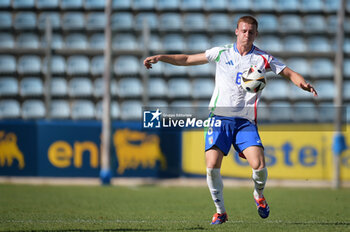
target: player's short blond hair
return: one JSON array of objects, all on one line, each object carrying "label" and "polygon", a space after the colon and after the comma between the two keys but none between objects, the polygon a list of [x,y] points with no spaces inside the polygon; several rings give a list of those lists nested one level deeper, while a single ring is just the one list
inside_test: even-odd
[{"label": "player's short blond hair", "polygon": [[239,24],[239,23],[243,22],[254,25],[256,26],[256,30],[258,30],[258,24],[257,20],[252,16],[248,15],[246,16],[244,16],[240,17],[237,23],[237,29]]}]

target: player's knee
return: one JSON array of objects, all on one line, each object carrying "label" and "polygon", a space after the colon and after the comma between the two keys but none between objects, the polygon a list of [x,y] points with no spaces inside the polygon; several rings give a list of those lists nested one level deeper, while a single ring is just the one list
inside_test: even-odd
[{"label": "player's knee", "polygon": [[251,163],[251,165],[252,169],[256,170],[260,170],[265,168],[265,162],[262,160],[256,160],[256,161]]}]

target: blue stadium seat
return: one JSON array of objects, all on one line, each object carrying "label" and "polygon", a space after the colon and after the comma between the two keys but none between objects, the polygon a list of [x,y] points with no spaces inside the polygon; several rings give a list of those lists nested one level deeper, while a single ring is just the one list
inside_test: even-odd
[{"label": "blue stadium seat", "polygon": [[148,84],[148,93],[149,97],[166,97],[168,92],[167,85],[166,81],[162,78],[150,78]]},{"label": "blue stadium seat", "polygon": [[181,30],[183,25],[181,16],[179,15],[181,14],[173,13],[164,13],[160,15],[159,20],[160,24],[159,25],[159,29],[163,31],[177,30]]},{"label": "blue stadium seat", "polygon": [[[187,113],[191,114],[192,112],[193,103],[189,100],[175,100],[170,103],[169,107],[174,108],[181,108],[181,112],[183,113]],[[178,109],[175,109],[175,112],[179,112]]]},{"label": "blue stadium seat", "polygon": [[105,8],[105,2],[107,1],[103,0],[85,0],[84,4],[84,8],[87,10],[104,10]]},{"label": "blue stadium seat", "polygon": [[172,98],[190,97],[192,92],[191,85],[190,81],[186,78],[173,78],[168,81],[168,96]]},{"label": "blue stadium seat", "polygon": [[21,33],[17,38],[16,42],[16,46],[19,48],[32,48],[34,49],[39,48],[39,39],[37,35],[38,34],[30,33]]},{"label": "blue stadium seat", "polygon": [[350,90],[349,92],[350,88],[350,80],[345,80],[343,86],[343,95],[345,100],[348,101],[350,100]]},{"label": "blue stadium seat", "polygon": [[338,8],[339,10],[340,4],[340,0],[324,0],[324,10],[327,12],[337,12]]},{"label": "blue stadium seat", "polygon": [[242,1],[240,0],[227,0],[228,8],[231,11],[247,11],[251,9],[252,8],[251,1],[251,0]]},{"label": "blue stadium seat", "polygon": [[132,6],[133,10],[153,10],[155,7],[155,0],[146,0],[148,1],[140,0],[133,0],[133,4]]},{"label": "blue stadium seat", "polygon": [[175,10],[179,8],[180,6],[180,0],[158,0],[156,4],[157,11],[158,10],[162,11],[165,10]]},{"label": "blue stadium seat", "polygon": [[204,5],[204,9],[208,11],[216,11],[220,10],[220,11],[228,9],[227,8],[227,0],[205,0]]},{"label": "blue stadium seat", "polygon": [[344,31],[346,32],[350,32],[350,17],[348,16],[344,18]]},{"label": "blue stadium seat", "polygon": [[48,9],[57,9],[59,6],[59,0],[49,0],[51,1],[43,0],[36,0],[36,8],[41,9],[39,10]]},{"label": "blue stadium seat", "polygon": [[345,58],[344,61],[344,69],[343,67],[344,76],[348,79],[350,79],[350,60],[349,58]]},{"label": "blue stadium seat", "polygon": [[314,12],[323,11],[323,9],[324,9],[322,0],[301,0],[300,3],[300,9],[305,12]]},{"label": "blue stadium seat", "polygon": [[306,44],[303,38],[304,37],[296,36],[290,35],[292,36],[289,36],[285,37],[284,42],[284,49],[285,51],[294,52],[306,52],[307,48]]},{"label": "blue stadium seat", "polygon": [[273,99],[286,100],[289,96],[289,86],[287,81],[286,80],[278,79],[271,79],[273,80],[268,80],[268,81],[265,88],[262,92],[262,96],[267,99],[270,99],[275,100]]},{"label": "blue stadium seat", "polygon": [[228,44],[232,44],[234,42],[232,36],[224,35],[216,35],[212,37],[211,44],[212,47],[221,46],[227,45]]},{"label": "blue stadium seat", "polygon": [[[120,108],[118,102],[114,101],[112,101],[110,105],[110,113],[111,119],[118,119],[120,116]],[[100,101],[96,104],[96,110],[95,108],[96,115],[96,119],[102,119],[103,113],[103,103],[104,102]]]},{"label": "blue stadium seat", "polygon": [[86,35],[81,33],[70,33],[72,34],[68,34],[65,39],[65,48],[72,49],[87,49],[88,47],[88,43]]},{"label": "blue stadium seat", "polygon": [[166,63],[163,64],[163,72],[165,76],[183,76],[187,74],[187,67],[183,66],[177,66]]},{"label": "blue stadium seat", "polygon": [[186,46],[185,43],[183,36],[179,34],[168,34],[163,37],[163,44],[162,48],[167,51],[182,51],[184,50]]},{"label": "blue stadium seat", "polygon": [[76,9],[82,9],[83,7],[83,0],[73,0],[75,1],[69,0],[61,0],[61,4],[60,5],[61,9],[65,10]]},{"label": "blue stadium seat", "polygon": [[[64,74],[66,71],[66,63],[64,57],[59,55],[53,55],[51,58],[51,73],[54,74]],[[44,58],[42,69],[43,73],[46,73],[47,69],[47,60],[48,59]]]},{"label": "blue stadium seat", "polygon": [[276,0],[276,7],[277,11],[282,12],[286,12],[286,11],[290,12],[294,12],[298,11],[300,6],[299,4],[299,0]]},{"label": "blue stadium seat", "polygon": [[321,15],[308,15],[304,17],[304,32],[308,33],[325,32],[326,32],[327,28],[327,23],[326,25],[325,17]]},{"label": "blue stadium seat", "polygon": [[141,30],[143,29],[144,21],[146,20],[148,24],[148,28],[151,30],[154,30],[158,28],[158,18],[156,14],[155,13],[151,13],[147,12],[148,13],[138,13],[135,17],[135,27],[137,30]]},{"label": "blue stadium seat", "polygon": [[10,8],[11,6],[11,0],[1,0],[0,3],[0,9],[3,8]]},{"label": "blue stadium seat", "polygon": [[[278,30],[278,20],[276,16],[272,14],[260,14],[256,17],[259,23],[259,27],[258,30],[262,32],[274,32]],[[262,2],[263,3],[266,1]]]},{"label": "blue stadium seat", "polygon": [[14,39],[12,34],[8,33],[0,33],[0,48],[14,48],[15,44]]},{"label": "blue stadium seat", "polygon": [[210,44],[207,36],[200,34],[192,34],[188,36],[187,41],[187,50],[204,52],[206,50],[210,48]]},{"label": "blue stadium seat", "polygon": [[319,117],[318,117],[320,122],[333,122],[333,121],[335,117],[335,111],[336,109],[333,103],[329,102],[320,102],[318,105],[318,109]]},{"label": "blue stadium seat", "polygon": [[295,100],[311,100],[313,97],[313,95],[309,92],[303,90],[296,86],[292,83],[289,83],[289,98]]},{"label": "blue stadium seat", "polygon": [[41,12],[38,18],[38,28],[41,30],[45,30],[46,26],[46,21],[48,17],[49,19],[51,24],[51,28],[54,29],[59,29],[61,26],[60,14],[56,12],[43,12],[42,14]]},{"label": "blue stadium seat", "polygon": [[70,97],[88,97],[92,96],[93,92],[93,87],[92,83],[90,79],[85,77],[79,77],[75,78],[72,78],[69,82],[68,92]]},{"label": "blue stadium seat", "polygon": [[125,34],[117,34],[113,37],[112,42],[112,47],[113,49],[122,50],[134,50],[138,49],[138,43],[135,36],[133,34],[129,33]]},{"label": "blue stadium seat", "polygon": [[[149,43],[149,48],[153,51],[157,51],[162,49],[162,44],[160,39],[158,35],[154,34],[151,34],[150,40]],[[143,42],[144,42],[142,38],[140,38],[140,42],[138,43],[143,44]]]},{"label": "blue stadium seat", "polygon": [[163,67],[164,63],[163,62],[159,62],[155,65],[152,65],[152,69],[149,69],[148,71],[151,76],[161,76],[163,72]]},{"label": "blue stadium seat", "polygon": [[318,116],[319,114],[316,107],[314,103],[310,102],[298,102],[293,105],[294,111],[293,117],[294,121],[299,122],[317,122],[318,120]]},{"label": "blue stadium seat", "polygon": [[311,36],[313,37],[309,37],[309,40],[308,38],[307,43],[308,51],[319,52],[331,52],[332,50],[332,49],[331,45],[329,41],[326,37],[320,36]]},{"label": "blue stadium seat", "polygon": [[344,40],[344,45],[343,46],[344,52],[349,53],[350,53],[350,38],[345,37]]},{"label": "blue stadium seat", "polygon": [[71,109],[71,115],[72,119],[79,120],[94,119],[95,117],[95,108],[94,103],[88,100],[76,100],[72,102]]},{"label": "blue stadium seat", "polygon": [[10,55],[0,55],[0,69],[2,73],[12,73],[16,72],[16,60],[14,56]]},{"label": "blue stadium seat", "polygon": [[290,102],[286,101],[275,101],[269,104],[269,113],[270,121],[273,122],[288,122],[292,120],[293,118],[293,110],[291,105]]},{"label": "blue stadium seat", "polygon": [[[104,83],[103,78],[97,78],[94,82],[94,96],[97,97],[102,97],[105,91],[104,88]],[[115,79],[111,79],[113,80],[110,80],[110,92],[111,96],[117,96],[118,94],[118,85],[116,80]]]},{"label": "blue stadium seat", "polygon": [[253,7],[253,11],[257,12],[262,11],[274,11],[276,6],[275,1],[273,0],[263,0],[265,1],[257,0],[250,0],[252,1],[251,3]]},{"label": "blue stadium seat", "polygon": [[260,44],[262,49],[267,51],[270,52],[279,52],[283,51],[283,46],[282,42],[278,36],[272,36],[266,35],[259,40],[259,44]]},{"label": "blue stadium seat", "polygon": [[62,97],[63,96],[67,96],[68,92],[68,85],[66,79],[61,77],[55,77],[51,79],[51,95],[54,96],[58,96]]},{"label": "blue stadium seat", "polygon": [[333,63],[330,59],[324,58],[315,58],[317,59],[313,59],[310,64],[310,74],[313,78],[317,79],[324,78],[332,78],[334,74],[334,67]]},{"label": "blue stadium seat", "polygon": [[332,100],[334,99],[335,91],[335,85],[333,81],[326,80],[322,80],[320,81],[316,81],[314,82],[314,86],[318,93],[318,99],[323,100]]},{"label": "blue stadium seat", "polygon": [[14,28],[18,30],[24,30],[31,29],[35,29],[37,25],[36,24],[36,14],[32,12],[19,12],[15,15],[14,22]]},{"label": "blue stadium seat", "polygon": [[104,71],[104,56],[94,56],[91,60],[91,74],[94,75],[103,75]]},{"label": "blue stadium seat", "polygon": [[123,102],[122,103],[120,109],[121,109],[121,113],[120,115],[122,120],[133,120],[140,119],[142,116],[142,104],[140,101],[134,100],[128,100]]},{"label": "blue stadium seat", "polygon": [[12,77],[1,77],[0,80],[0,97],[5,96],[16,96],[18,93],[18,82],[16,78]]},{"label": "blue stadium seat", "polygon": [[50,110],[50,114],[51,118],[58,119],[68,119],[70,116],[70,109],[69,102],[65,100],[52,100],[51,103]]},{"label": "blue stadium seat", "polygon": [[119,88],[119,96],[122,97],[139,97],[142,95],[143,91],[143,86],[141,80],[137,78],[131,77],[127,78],[122,78],[119,82],[118,84]]},{"label": "blue stadium seat", "polygon": [[126,56],[120,56],[115,60],[114,65],[114,73],[117,75],[136,75],[139,73],[140,67],[140,62],[138,58],[134,56],[130,56],[128,55]]},{"label": "blue stadium seat", "polygon": [[181,10],[186,11],[192,11],[196,10],[198,11],[203,9],[203,0],[181,0],[180,6]]},{"label": "blue stadium seat", "polygon": [[282,32],[286,33],[301,32],[303,31],[303,22],[300,16],[298,15],[281,15],[279,19],[279,31]]},{"label": "blue stadium seat", "polygon": [[132,1],[133,0],[113,0],[112,5],[113,10],[124,10],[131,9]]},{"label": "blue stadium seat", "polygon": [[205,16],[203,14],[199,13],[186,13],[183,19],[184,29],[185,31],[189,31],[193,32],[194,31],[198,31],[205,30],[207,25]]},{"label": "blue stadium seat", "polygon": [[210,31],[216,32],[217,31],[228,31],[234,29],[234,25],[232,24],[232,20],[229,18],[227,14],[221,13],[213,13],[208,16],[207,23],[207,29]]},{"label": "blue stadium seat", "polygon": [[19,74],[39,74],[41,71],[41,60],[39,56],[33,55],[24,55],[19,58],[17,68],[18,66],[18,70],[17,70]]},{"label": "blue stadium seat", "polygon": [[336,33],[338,20],[336,15],[331,15],[327,17],[326,25],[327,31],[332,33]]},{"label": "blue stadium seat", "polygon": [[39,96],[43,95],[43,83],[41,79],[37,77],[26,77],[28,78],[23,78],[20,83],[20,95],[25,97],[30,96]]},{"label": "blue stadium seat", "polygon": [[85,28],[85,23],[84,14],[79,12],[67,12],[63,14],[62,19],[62,28],[65,30],[81,30]]},{"label": "blue stadium seat", "polygon": [[307,60],[303,58],[291,58],[286,61],[287,66],[291,68],[293,70],[299,73],[304,76],[308,76],[309,74],[309,65]]},{"label": "blue stadium seat", "polygon": [[168,107],[168,105],[167,101],[163,100],[152,100],[146,105],[153,109],[160,108],[164,108]]},{"label": "blue stadium seat", "polygon": [[93,34],[89,39],[89,48],[92,49],[104,49],[105,45],[105,38],[103,33],[95,33],[97,34]]},{"label": "blue stadium seat", "polygon": [[25,119],[33,119],[44,118],[46,113],[46,112],[45,106],[43,102],[44,101],[38,100],[27,99],[29,100],[25,100],[22,105],[22,118]]},{"label": "blue stadium seat", "polygon": [[33,0],[12,0],[12,7],[17,10],[18,9],[27,9],[34,8],[35,4],[35,1]]},{"label": "blue stadium seat", "polygon": [[125,12],[119,12],[121,13],[116,13],[112,14],[111,19],[111,26],[112,30],[118,31],[123,30],[130,30],[134,28],[134,21],[133,16],[131,13]]},{"label": "blue stadium seat", "polygon": [[192,97],[195,98],[209,98],[212,96],[214,89],[215,84],[213,79],[203,78],[195,78],[192,84]]},{"label": "blue stadium seat", "polygon": [[[55,49],[62,49],[64,47],[64,43],[61,35],[59,34],[53,34],[51,43],[51,47]],[[41,45],[44,49],[45,48],[47,47],[47,43],[46,38],[45,36],[42,36],[41,41]]]},{"label": "blue stadium seat", "polygon": [[67,73],[70,75],[83,74],[87,74],[89,73],[90,63],[88,57],[80,55],[72,55],[74,56],[70,56],[67,61]]},{"label": "blue stadium seat", "polygon": [[19,118],[21,115],[21,109],[20,105],[18,101],[13,99],[9,99],[5,100],[0,100],[0,119],[9,118]]},{"label": "blue stadium seat", "polygon": [[94,12],[88,14],[86,20],[86,29],[89,30],[104,30],[104,29],[106,25],[106,18],[105,13],[101,12]]},{"label": "blue stadium seat", "polygon": [[0,12],[0,29],[10,29],[12,26],[12,14],[8,12]]},{"label": "blue stadium seat", "polygon": [[211,64],[206,64],[202,65],[197,65],[188,67],[187,69],[190,76],[198,77],[205,76],[210,76],[212,73]]}]

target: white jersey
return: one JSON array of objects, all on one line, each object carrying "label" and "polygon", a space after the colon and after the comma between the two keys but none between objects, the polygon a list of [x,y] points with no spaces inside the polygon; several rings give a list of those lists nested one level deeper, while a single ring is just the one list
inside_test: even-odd
[{"label": "white jersey", "polygon": [[251,50],[248,54],[241,56],[236,46],[236,43],[222,47],[216,47],[206,50],[205,55],[209,62],[216,62],[215,87],[209,106],[212,113],[216,115],[231,117],[242,117],[256,123],[257,117],[257,106],[261,95],[261,91],[257,93],[250,93],[245,91],[241,86],[241,76],[243,72],[249,69],[252,65],[256,65],[261,70],[265,72],[272,71],[278,75],[286,66],[271,55],[253,45]]}]

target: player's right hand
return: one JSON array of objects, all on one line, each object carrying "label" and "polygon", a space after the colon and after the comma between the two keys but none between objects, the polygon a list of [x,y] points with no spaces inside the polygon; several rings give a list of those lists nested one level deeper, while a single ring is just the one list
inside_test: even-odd
[{"label": "player's right hand", "polygon": [[152,64],[154,64],[158,62],[159,60],[159,56],[156,55],[156,56],[147,57],[144,61],[144,63],[143,61],[145,67],[148,69],[152,68]]}]

